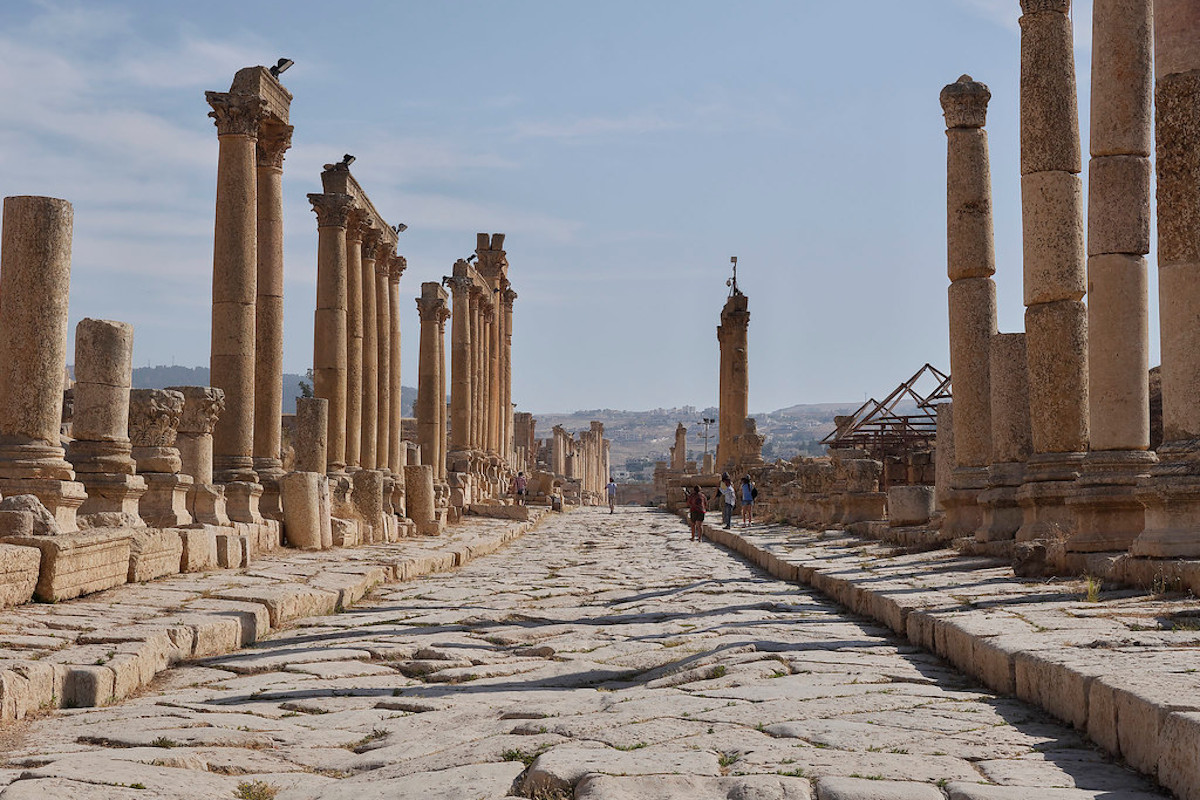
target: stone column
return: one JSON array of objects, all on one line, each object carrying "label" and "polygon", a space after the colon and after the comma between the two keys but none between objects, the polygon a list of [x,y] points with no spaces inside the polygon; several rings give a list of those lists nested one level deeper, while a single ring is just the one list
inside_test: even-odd
[{"label": "stone column", "polygon": [[996,290],[991,276],[995,273],[990,175],[987,134],[984,128],[990,92],[986,86],[965,75],[943,89],[940,98],[947,128],[947,244],[950,363],[954,385],[956,461],[949,490],[944,499],[946,517],[942,528],[953,538],[975,534],[983,522],[979,494],[986,488],[991,457],[990,380],[990,349],[993,336],[997,333]]},{"label": "stone column", "polygon": [[436,441],[437,445],[437,459],[435,463],[435,478],[443,485],[446,481],[447,475],[446,471],[448,431],[448,419],[446,377],[445,326],[451,315],[450,308],[443,303],[438,316],[438,326],[436,343],[438,352],[437,356],[438,376],[437,386],[438,396],[439,429]]},{"label": "stone column", "polygon": [[356,207],[351,213],[346,232],[347,250],[346,266],[347,280],[347,354],[346,419],[345,450],[347,471],[353,471],[361,467],[361,440],[363,385],[363,337],[362,238],[366,228],[364,214]]},{"label": "stone column", "polygon": [[514,304],[518,294],[510,288],[506,288],[502,295],[503,303],[503,334],[501,346],[501,374],[500,378],[501,392],[502,439],[501,446],[501,456],[506,464],[512,465],[514,461],[513,452],[513,432],[512,417],[513,413],[512,394],[512,366],[511,362],[512,346],[512,329]]},{"label": "stone column", "polygon": [[401,345],[399,283],[406,266],[406,260],[401,256],[395,256],[390,263],[389,279],[390,331],[390,361],[389,376],[390,380],[389,461],[390,467],[398,482],[398,491],[403,491],[403,468],[407,462],[406,457],[402,452],[402,422]]},{"label": "stone column", "polygon": [[145,480],[136,475],[128,432],[129,394],[131,386],[133,327],[128,323],[84,318],[76,327],[74,406],[72,433],[74,439],[68,447],[68,458],[89,495],[77,512],[84,515],[101,514],[125,515],[129,519],[93,520],[101,524],[92,526],[142,524],[138,515],[138,503],[146,488]]},{"label": "stone column", "polygon": [[227,513],[224,487],[213,484],[213,431],[217,420],[225,407],[224,391],[216,387],[178,386],[168,390],[182,394],[183,402],[175,442],[181,462],[181,473],[192,476],[192,485],[187,489],[186,508],[195,523],[222,526],[231,524]]},{"label": "stone column", "polygon": [[[253,469],[257,276],[258,271],[257,138],[266,102],[257,96],[205,92],[218,131],[219,145],[214,244],[210,379],[213,386],[225,390],[227,406],[214,431],[214,467],[216,480],[222,483],[256,484],[258,479]],[[227,492],[252,493],[248,487],[230,487]]]},{"label": "stone column", "polygon": [[294,470],[281,480],[281,492],[284,497],[284,535],[292,546],[304,549],[327,549],[333,545],[332,524],[332,502],[328,478],[325,473],[327,464],[328,402],[325,398],[297,398],[294,448],[295,448]]},{"label": "stone column", "polygon": [[741,433],[748,413],[748,324],[750,316],[748,309],[748,297],[735,288],[727,300],[721,314],[721,323],[717,329],[720,353],[719,427],[717,460],[719,469],[728,471],[736,468],[736,448],[734,444],[735,437]]},{"label": "stone column", "polygon": [[378,348],[375,292],[376,288],[376,252],[382,237],[381,232],[369,228],[364,234],[362,249],[361,305],[362,309],[362,380],[360,462],[363,469],[374,470],[378,468],[377,445],[378,415]]},{"label": "stone column", "polygon": [[184,406],[184,397],[179,391],[152,389],[133,389],[130,394],[129,432],[138,473],[143,477],[147,485],[147,490],[140,500],[139,514],[148,526],[161,528],[185,526],[191,523],[191,517],[187,510],[187,498],[193,480],[191,475],[181,474],[182,462],[176,444],[177,432]]},{"label": "stone column", "polygon": [[1144,255],[1149,252],[1150,226],[1153,61],[1152,48],[1153,0],[1094,0],[1093,9],[1091,148],[1088,205],[1088,354],[1090,441],[1076,495],[1068,501],[1076,511],[1077,529],[1067,544],[1067,551],[1126,551],[1144,527],[1145,509],[1137,495],[1137,483],[1147,476],[1157,457],[1149,449],[1149,322],[1147,269]]},{"label": "stone column", "polygon": [[496,306],[494,302],[485,309],[483,324],[483,351],[482,376],[483,436],[482,449],[490,454],[495,452],[494,444],[495,422],[493,411],[495,400],[494,368],[493,356],[496,352],[495,340],[497,319]]},{"label": "stone column", "polygon": [[[1027,360],[1024,333],[998,333],[992,337],[990,354],[991,463],[988,468],[988,488],[979,495],[979,502],[983,509],[981,525],[975,535],[977,542],[1013,540],[1023,521],[1023,512],[1016,499],[1018,489],[1024,482],[1025,464],[1032,452],[1029,412]],[[938,409],[949,409],[948,405]]]},{"label": "stone column", "polygon": [[439,437],[441,433],[442,410],[438,407],[442,396],[439,386],[442,380],[439,339],[443,313],[448,295],[437,282],[426,282],[421,284],[422,292],[417,301],[420,320],[420,334],[418,380],[418,394],[416,406],[417,430],[417,442],[421,446],[421,464],[433,467],[433,480],[438,481]]},{"label": "stone column", "polygon": [[253,465],[264,487],[262,510],[269,517],[280,520],[282,513],[279,503],[278,479],[284,474],[281,459],[282,374],[283,369],[283,249],[282,169],[284,156],[291,144],[292,126],[264,123],[260,129],[257,144],[257,276],[256,284]]},{"label": "stone column", "polygon": [[406,498],[408,515],[416,525],[417,533],[421,535],[437,535],[441,533],[441,525],[434,505],[434,483],[432,466],[423,464],[404,467],[406,478],[407,494]]},{"label": "stone column", "polygon": [[[391,381],[390,375],[391,361],[391,311],[388,283],[390,262],[393,257],[391,245],[381,240],[376,253],[375,276],[377,368],[376,432],[377,466],[388,475],[393,475],[390,453]],[[398,396],[394,402],[401,402]]]},{"label": "stone column", "polygon": [[1130,551],[1137,556],[1194,558],[1200,554],[1200,403],[1200,327],[1195,314],[1200,305],[1200,217],[1200,4],[1186,0],[1155,0],[1154,19],[1158,259],[1159,263],[1159,313],[1162,359],[1163,443],[1157,451],[1160,462],[1142,488],[1146,507],[1144,531],[1135,541]]},{"label": "stone column", "polygon": [[[1082,301],[1086,288],[1083,238],[1081,164],[1071,21],[1069,17],[1070,0],[1022,0],[1021,35],[1021,152],[1026,342],[1033,451],[1018,498],[1025,517],[1016,539],[1063,539],[1075,530],[1075,515],[1065,501],[1071,493],[1088,445],[1088,413],[1087,311]],[[956,421],[965,412],[956,407]],[[956,448],[967,446],[956,439]]]},{"label": "stone column", "polygon": [[678,423],[675,433],[675,444],[672,453],[673,456],[671,466],[672,470],[681,472],[685,470],[687,444],[687,428],[682,423]]},{"label": "stone column", "polygon": [[314,341],[314,396],[328,400],[328,462],[326,472],[332,475],[343,473],[346,463],[346,406],[347,310],[346,231],[352,201],[348,194],[309,194],[308,198],[317,215],[319,240]]},{"label": "stone column", "polygon": [[0,389],[0,495],[35,494],[56,519],[61,530],[68,533],[77,530],[76,512],[87,496],[67,461],[60,440],[63,399],[63,374],[66,358],[73,209],[68,201],[45,197],[21,196],[4,198],[0,257]]},{"label": "stone column", "polygon": [[471,309],[470,300],[473,281],[469,274],[469,264],[461,259],[454,264],[454,275],[447,281],[452,290],[453,303],[451,345],[451,423],[450,427],[452,438],[449,448],[453,458],[464,458],[471,449],[471,403],[472,395],[471,372]]},{"label": "stone column", "polygon": [[475,286],[471,290],[471,308],[472,312],[471,331],[471,424],[472,450],[481,451],[485,449],[484,434],[486,428],[483,407],[484,396],[483,361],[485,328],[484,321],[486,298],[481,287]]},{"label": "stone column", "polygon": [[327,461],[328,423],[328,401],[322,397],[302,398],[297,398],[295,429],[295,450],[294,471],[325,473]]}]

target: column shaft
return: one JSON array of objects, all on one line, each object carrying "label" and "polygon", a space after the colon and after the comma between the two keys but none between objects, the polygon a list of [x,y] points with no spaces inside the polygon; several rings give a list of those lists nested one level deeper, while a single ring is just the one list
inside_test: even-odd
[{"label": "column shaft", "polygon": [[362,213],[356,209],[352,214],[347,229],[346,271],[347,275],[347,334],[345,448],[346,466],[350,469],[359,469],[361,461],[361,443],[363,383],[363,300],[362,277]]},{"label": "column shaft", "polygon": [[346,465],[346,408],[347,314],[346,229],[351,203],[350,196],[343,194],[309,194],[309,199],[317,213],[319,242],[317,273],[317,297],[314,324],[314,396],[328,400],[328,473],[342,473]]},{"label": "column shaft", "polygon": [[402,421],[403,413],[402,394],[400,302],[399,283],[407,262],[401,257],[397,256],[391,260],[388,285],[390,329],[389,342],[390,347],[389,386],[389,465],[393,474],[399,476],[405,464],[401,451],[402,447]]},{"label": "column shaft", "polygon": [[[391,472],[392,468],[390,452],[391,389],[391,309],[389,299],[388,276],[388,263],[392,254],[377,254],[375,279],[376,284],[377,358],[378,379],[377,384],[377,460],[379,468]],[[394,402],[399,403],[400,399],[396,397]]]},{"label": "column shaft", "polygon": [[378,420],[378,335],[376,315],[377,311],[375,292],[376,252],[380,238],[379,233],[372,231],[365,236],[362,247],[361,273],[362,349],[362,387],[361,414],[360,460],[363,469],[374,470],[378,468],[377,444]]},{"label": "column shaft", "polygon": [[[457,275],[452,279],[453,301],[451,344],[451,434],[453,439],[449,449],[453,452],[463,452],[471,449],[470,407],[472,390],[471,383],[471,315],[470,300],[472,280],[468,275]],[[456,273],[460,267],[455,264]]]}]

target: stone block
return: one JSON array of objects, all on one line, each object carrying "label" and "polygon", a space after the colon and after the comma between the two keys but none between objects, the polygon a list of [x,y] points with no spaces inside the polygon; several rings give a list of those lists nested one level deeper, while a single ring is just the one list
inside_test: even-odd
[{"label": "stone block", "polygon": [[41,557],[41,553],[37,548],[10,544],[0,544],[0,608],[6,608],[23,604],[31,599],[38,579]]},{"label": "stone block", "polygon": [[989,354],[990,366],[991,447],[991,463],[1017,463],[1026,461],[1032,452],[1028,397],[1028,370],[1025,333],[997,333],[991,339]]},{"label": "stone block", "polygon": [[356,521],[339,517],[331,517],[331,536],[333,546],[344,547],[353,547],[359,545],[359,529]]},{"label": "stone block", "polygon": [[103,590],[126,583],[130,558],[130,529],[99,529],[89,531],[53,536],[26,536],[2,537],[5,543],[39,548],[41,554],[39,576],[34,595],[43,602],[56,602]]},{"label": "stone block", "polygon": [[928,523],[934,512],[934,486],[898,486],[889,488],[887,494],[887,514],[890,526],[920,525]]},{"label": "stone block", "polygon": [[1112,254],[1092,256],[1089,260],[1088,326],[1090,429],[1090,446],[1093,451],[1128,450],[1146,450],[1150,442],[1149,386],[1145,377],[1149,370],[1149,335],[1148,282],[1146,259],[1135,255]]},{"label": "stone block", "polygon": [[233,532],[223,533],[215,534],[216,556],[218,567],[229,569],[241,568],[249,565],[249,550],[246,537]]},{"label": "stone block", "polygon": [[1086,451],[1089,439],[1087,349],[1087,308],[1079,300],[1064,300],[1028,307],[1025,314],[1030,415],[1033,453],[1073,453]]},{"label": "stone block", "polygon": [[1087,255],[1120,254],[1147,254],[1150,248],[1151,194],[1152,168],[1149,156],[1109,156],[1092,160],[1089,169]]},{"label": "stone block", "polygon": [[1200,712],[1178,712],[1165,715],[1159,737],[1159,757],[1157,767],[1157,774],[1159,782],[1175,793],[1178,797],[1191,798],[1200,796]]},{"label": "stone block", "polygon": [[167,575],[178,574],[182,563],[183,545],[177,529],[142,528],[132,529],[130,540],[130,556],[127,579],[130,583],[151,580]]},{"label": "stone block", "polygon": [[1091,124],[1090,149],[1093,156],[1123,155],[1127,154],[1148,156],[1152,153],[1153,39],[1152,3],[1141,0],[1119,0],[1115,2],[1094,3],[1093,8],[1090,120]]},{"label": "stone block", "polygon": [[1081,172],[1081,159],[1076,84],[1074,70],[1074,49],[1071,21],[1066,13],[1046,10],[1030,12],[1020,18],[1021,31],[1020,62],[1020,128],[1021,175],[1047,171]]},{"label": "stone block", "polygon": [[385,541],[383,521],[383,473],[377,470],[362,469],[354,473],[353,478],[354,488],[352,500],[357,515],[364,523],[363,528],[364,540],[374,544]]},{"label": "stone block", "polygon": [[193,482],[191,476],[182,474],[146,472],[140,476],[145,480],[147,488],[146,492],[139,501],[139,514],[147,526],[162,528],[178,527],[190,524],[192,520],[187,508],[188,494]]},{"label": "stone block", "polygon": [[1065,172],[1039,172],[1022,176],[1023,261],[1024,265],[1023,282],[1025,306],[1064,300],[1081,300],[1086,290],[1082,181],[1079,175]]},{"label": "stone block", "polygon": [[328,503],[321,504],[322,482],[327,495],[328,478],[323,474],[311,472],[292,472],[280,478],[280,489],[284,512],[284,534],[289,545],[300,549],[319,550],[323,548],[324,531],[331,526]]},{"label": "stone block", "polygon": [[63,674],[61,704],[63,708],[74,708],[97,707],[110,702],[114,697],[116,677],[112,669],[107,666],[61,665],[64,669]]},{"label": "stone block", "polygon": [[[1160,69],[1155,94],[1156,118],[1156,134],[1158,256],[1160,264],[1193,263],[1200,261],[1200,242],[1194,233],[1200,226],[1200,149],[1196,147],[1196,131],[1200,129],[1200,72],[1165,75]],[[1155,32],[1165,32],[1167,26],[1158,20]],[[1187,50],[1195,47],[1189,43]]]},{"label": "stone block", "polygon": [[205,526],[194,528],[176,529],[180,537],[182,546],[180,572],[186,573],[195,572],[201,572],[217,568],[218,564],[217,549],[217,530],[210,526]]},{"label": "stone block", "polygon": [[865,778],[831,776],[819,778],[816,787],[816,800],[945,800],[941,790],[931,784],[907,781],[875,780]]}]

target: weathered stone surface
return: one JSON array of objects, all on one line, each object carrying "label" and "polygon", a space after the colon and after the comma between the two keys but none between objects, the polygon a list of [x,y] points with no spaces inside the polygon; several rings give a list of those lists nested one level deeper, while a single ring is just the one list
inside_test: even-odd
[{"label": "weathered stone surface", "polygon": [[31,534],[41,536],[49,536],[58,535],[62,532],[55,518],[35,495],[15,495],[6,497],[0,501],[0,511],[21,512],[27,515],[31,522]]},{"label": "weathered stone surface", "polygon": [[131,583],[151,580],[167,575],[178,574],[181,569],[183,553],[183,543],[178,529],[140,528],[133,530],[130,539],[130,557],[127,580]]},{"label": "weathered stone surface", "polygon": [[41,557],[41,553],[36,548],[9,544],[0,544],[0,606],[5,608],[24,604],[31,599],[37,582]]},{"label": "weathered stone surface", "polygon": [[38,548],[41,552],[41,564],[35,595],[41,601],[56,602],[107,589],[127,582],[130,556],[130,531],[126,529],[102,529],[90,531],[50,536],[28,536],[4,537],[5,543]]}]

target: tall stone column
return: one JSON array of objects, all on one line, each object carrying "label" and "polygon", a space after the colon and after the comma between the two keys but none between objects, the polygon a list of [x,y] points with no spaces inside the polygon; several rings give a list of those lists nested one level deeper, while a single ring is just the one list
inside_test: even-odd
[{"label": "tall stone column", "polygon": [[507,287],[503,293],[504,324],[501,357],[501,386],[502,440],[501,455],[506,464],[514,464],[513,446],[513,430],[512,419],[513,415],[512,392],[512,331],[514,304],[519,294]]},{"label": "tall stone column", "polygon": [[64,533],[77,530],[76,512],[87,496],[67,461],[60,441],[63,395],[63,371],[66,359],[73,209],[68,201],[46,197],[21,196],[4,198],[0,266],[0,385],[0,495],[35,494],[56,519]]},{"label": "tall stone column", "polygon": [[284,474],[281,459],[281,438],[283,351],[283,230],[282,170],[284,155],[291,145],[292,126],[263,123],[257,141],[257,277],[256,281],[253,466],[264,486],[262,509],[269,518],[280,519],[278,480]]},{"label": "tall stone column", "polygon": [[186,507],[194,522],[218,526],[229,525],[230,520],[227,514],[224,487],[213,484],[213,446],[212,431],[225,406],[224,392],[220,388],[197,386],[177,386],[167,388],[182,395],[183,403],[175,443],[181,462],[181,472],[192,477],[192,483],[187,490]]},{"label": "tall stone column", "polygon": [[347,310],[346,231],[352,200],[348,194],[309,194],[308,198],[317,216],[319,241],[317,272],[317,294],[314,324],[314,396],[328,400],[328,474],[342,474],[346,465],[346,418]]},{"label": "tall stone column", "polygon": [[974,535],[984,522],[979,494],[986,488],[991,454],[991,413],[990,350],[993,336],[997,333],[996,289],[991,276],[995,273],[990,175],[987,134],[984,129],[990,92],[987,86],[965,75],[943,89],[940,96],[947,128],[947,245],[950,364],[954,385],[956,462],[944,501],[946,516],[942,527],[954,537]]},{"label": "tall stone column", "polygon": [[[1029,412],[1027,360],[1024,333],[998,333],[992,337],[990,354],[991,414],[991,463],[988,468],[987,489],[978,496],[982,510],[982,523],[975,535],[977,541],[985,542],[1013,540],[1023,521],[1023,514],[1016,497],[1018,489],[1024,482],[1025,464],[1032,452]],[[940,457],[942,441],[938,441]],[[949,404],[938,408],[949,409]],[[939,415],[939,430],[942,423]]]},{"label": "tall stone column", "polygon": [[449,448],[451,453],[465,455],[471,448],[471,407],[472,393],[471,370],[471,292],[473,281],[468,272],[469,264],[461,259],[454,264],[454,275],[447,281],[451,287],[453,305],[451,343],[451,442]]},{"label": "tall stone column", "polygon": [[485,429],[483,409],[484,390],[483,367],[485,297],[482,289],[475,285],[471,290],[471,342],[471,434],[472,450],[480,451],[484,450],[484,433]]},{"label": "tall stone column", "polygon": [[[377,353],[377,457],[378,467],[389,475],[393,474],[390,452],[391,391],[391,310],[388,281],[392,256],[390,245],[381,242],[376,253],[375,271],[376,291]],[[398,396],[393,401],[399,405],[400,400]]]},{"label": "tall stone column", "polygon": [[675,443],[673,451],[673,456],[671,464],[671,469],[675,471],[681,472],[685,470],[686,463],[687,437],[687,429],[682,423],[678,423],[675,433]]},{"label": "tall stone column", "polygon": [[[223,483],[258,483],[253,469],[256,312],[258,263],[257,137],[266,102],[257,96],[205,92],[218,131],[219,147],[215,218],[210,375],[212,385],[225,390],[227,406],[214,431],[214,465],[216,481]],[[246,487],[235,487],[227,491],[252,492]]]},{"label": "tall stone column", "polygon": [[1194,558],[1200,554],[1200,403],[1200,327],[1195,314],[1200,305],[1200,175],[1200,4],[1186,0],[1155,0],[1154,20],[1158,259],[1159,263],[1159,313],[1162,359],[1163,443],[1157,450],[1159,462],[1141,488],[1146,507],[1144,531],[1135,541],[1130,551],[1137,556]]},{"label": "tall stone column", "polygon": [[351,213],[346,232],[347,313],[346,320],[347,329],[346,416],[345,452],[347,472],[360,468],[360,455],[362,418],[363,354],[362,254],[362,238],[365,231],[365,216],[357,207]]},{"label": "tall stone column", "polygon": [[446,378],[445,325],[452,314],[444,298],[438,313],[436,343],[437,352],[436,361],[438,376],[436,384],[437,390],[438,432],[435,440],[437,449],[436,459],[434,463],[435,479],[440,483],[445,483],[447,478],[447,460],[448,420]]},{"label": "tall stone column", "polygon": [[362,384],[360,458],[363,469],[374,470],[378,468],[377,444],[378,420],[378,334],[376,314],[376,252],[382,237],[381,232],[369,228],[364,235],[362,246],[362,293],[361,297],[362,313]]},{"label": "tall stone column", "polygon": [[1148,279],[1145,255],[1149,251],[1150,227],[1153,61],[1152,44],[1153,0],[1095,0],[1093,7],[1091,150],[1088,204],[1088,354],[1090,443],[1076,495],[1069,500],[1077,515],[1077,529],[1067,544],[1067,551],[1124,551],[1144,528],[1145,511],[1136,486],[1158,459],[1149,449],[1149,338]]},{"label": "tall stone column", "polygon": [[721,313],[721,323],[717,329],[720,352],[719,421],[717,462],[720,470],[727,471],[736,469],[737,450],[734,440],[742,431],[748,412],[748,324],[750,316],[748,309],[748,297],[734,287]]},{"label": "tall stone column", "polygon": [[[1026,342],[1033,451],[1018,498],[1025,517],[1016,539],[1024,541],[1040,538],[1061,539],[1075,530],[1075,515],[1065,501],[1071,493],[1088,446],[1088,410],[1087,311],[1082,301],[1086,288],[1084,261],[1081,168],[1070,0],[1022,0],[1021,35],[1021,152]],[[956,407],[956,422],[964,411]],[[957,450],[967,445],[956,439]]]},{"label": "tall stone column", "polygon": [[495,304],[491,303],[485,308],[482,326],[483,331],[482,354],[482,419],[483,436],[482,441],[482,449],[487,452],[493,452],[494,420],[492,409],[494,400],[493,367],[492,355],[495,349]]},{"label": "tall stone column", "polygon": [[72,432],[74,439],[68,447],[68,457],[88,495],[78,513],[85,515],[108,513],[124,514],[140,523],[137,504],[146,490],[145,480],[136,474],[128,432],[129,398],[131,383],[133,328],[129,323],[85,318],[76,327],[74,409]]},{"label": "tall stone column", "polygon": [[438,386],[442,379],[438,338],[440,334],[441,316],[446,304],[447,294],[437,282],[426,282],[421,284],[422,294],[417,300],[420,322],[420,332],[418,378],[418,393],[416,405],[417,431],[418,443],[421,449],[421,464],[433,467],[435,483],[438,475],[437,465],[439,451],[438,440],[441,430],[441,411],[438,406],[442,396]]},{"label": "tall stone column", "polygon": [[389,465],[398,482],[398,490],[403,491],[403,467],[407,464],[406,456],[402,451],[402,428],[401,339],[399,283],[406,266],[406,260],[401,256],[396,256],[391,259],[389,268],[390,344],[391,349],[389,373],[391,398],[389,410],[390,414],[389,427]]}]

